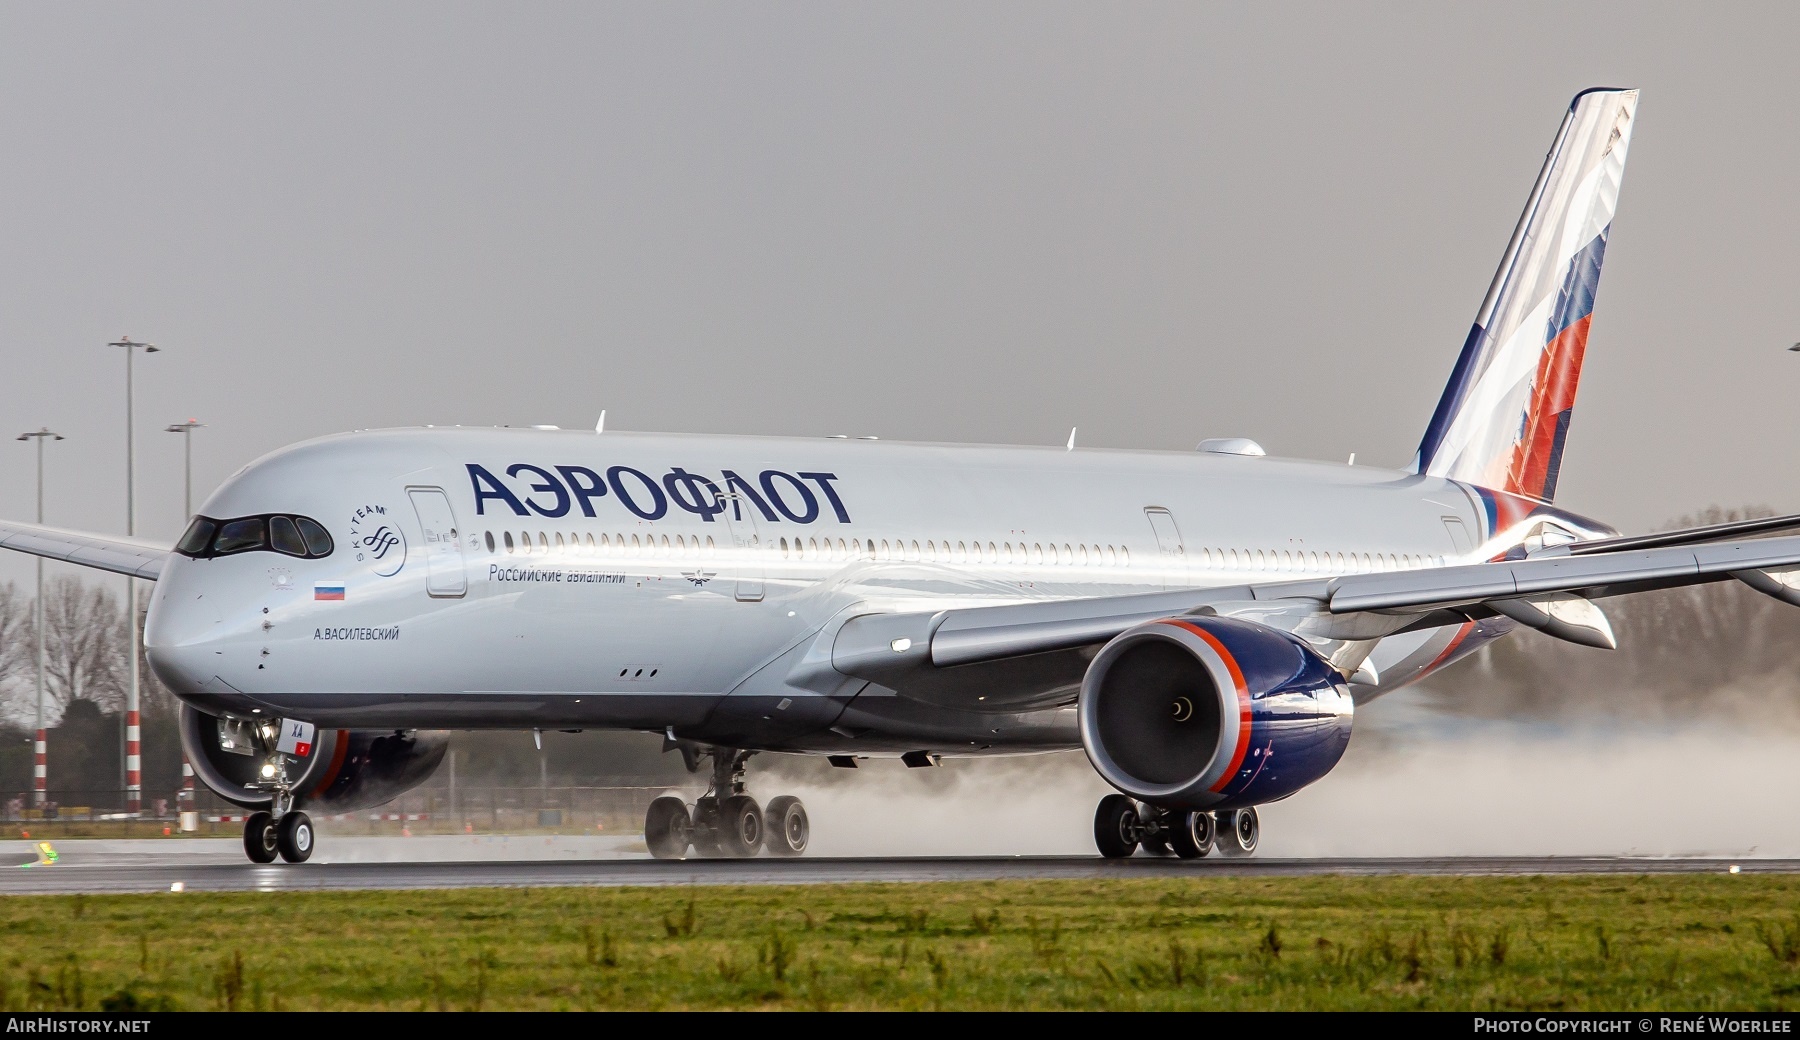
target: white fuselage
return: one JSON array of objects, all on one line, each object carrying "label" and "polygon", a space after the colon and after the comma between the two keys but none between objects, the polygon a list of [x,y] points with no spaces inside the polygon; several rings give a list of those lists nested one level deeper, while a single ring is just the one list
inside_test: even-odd
[{"label": "white fuselage", "polygon": [[[1489,559],[1517,532],[1496,531],[1475,490],[1456,482],[1381,469],[1219,454],[501,429],[427,428],[346,434],[292,446],[245,467],[208,498],[200,514],[217,520],[275,513],[313,518],[335,544],[327,557],[305,560],[266,549],[203,559],[172,556],[155,588],[145,639],[156,672],[178,695],[210,711],[271,711],[331,726],[458,727],[631,727],[704,736],[716,708],[770,665],[856,615],[1313,578]],[[1452,629],[1392,636],[1372,659],[1387,690],[1442,660]],[[1072,727],[1022,716],[991,728],[990,750],[1074,745]],[[801,750],[856,745],[859,732],[829,733],[831,707],[804,713],[769,743]],[[909,747],[916,735],[871,733],[868,742]]]}]

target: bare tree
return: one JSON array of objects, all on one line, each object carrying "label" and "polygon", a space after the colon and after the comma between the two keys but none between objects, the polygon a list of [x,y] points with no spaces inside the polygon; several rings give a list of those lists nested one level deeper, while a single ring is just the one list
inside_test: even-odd
[{"label": "bare tree", "polygon": [[29,688],[35,665],[31,604],[20,593],[15,583],[8,582],[0,586],[0,703],[5,703],[9,717],[21,710],[29,711],[31,706],[19,704],[18,695],[21,686]]},{"label": "bare tree", "polygon": [[119,598],[105,585],[89,586],[76,577],[64,575],[51,579],[45,593],[46,635],[46,693],[61,713],[74,700],[88,700],[107,708],[116,708],[122,700],[128,650]]}]

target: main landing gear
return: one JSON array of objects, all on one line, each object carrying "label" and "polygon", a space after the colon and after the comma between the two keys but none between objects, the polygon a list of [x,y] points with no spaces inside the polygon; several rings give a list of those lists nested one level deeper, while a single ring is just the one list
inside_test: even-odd
[{"label": "main landing gear", "polygon": [[1107,858],[1128,858],[1141,847],[1147,855],[1162,855],[1171,852],[1183,859],[1202,858],[1216,850],[1225,856],[1248,856],[1257,851],[1261,826],[1255,808],[1205,812],[1169,810],[1137,802],[1119,793],[1102,798],[1095,816],[1095,842],[1101,854]]},{"label": "main landing gear", "polygon": [[697,772],[698,756],[711,758],[712,778],[708,790],[697,799],[691,809],[680,797],[664,796],[653,800],[646,814],[645,839],[651,853],[657,859],[682,859],[691,850],[700,857],[739,858],[753,857],[764,849],[775,856],[798,856],[806,850],[809,839],[809,823],[803,803],[793,796],[779,796],[762,808],[744,789],[745,763],[754,752],[725,748],[709,748],[698,751],[693,768]]}]

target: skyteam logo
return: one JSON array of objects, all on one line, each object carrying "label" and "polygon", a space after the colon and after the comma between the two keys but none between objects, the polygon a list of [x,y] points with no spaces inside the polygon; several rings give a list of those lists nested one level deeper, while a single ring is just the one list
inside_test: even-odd
[{"label": "skyteam logo", "polygon": [[406,562],[407,548],[404,534],[385,506],[362,506],[356,510],[349,524],[350,540],[357,561],[367,563],[377,576],[391,576],[399,572]]}]

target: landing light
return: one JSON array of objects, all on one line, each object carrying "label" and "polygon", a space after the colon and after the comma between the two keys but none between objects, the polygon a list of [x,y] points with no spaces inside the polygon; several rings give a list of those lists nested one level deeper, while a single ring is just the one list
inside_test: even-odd
[{"label": "landing light", "polygon": [[897,653],[902,653],[908,651],[912,645],[912,641],[908,638],[895,638],[890,644],[891,650]]},{"label": "landing light", "polygon": [[276,772],[276,767],[271,763],[265,763],[261,768],[261,776],[265,779],[269,779],[274,777]]}]

